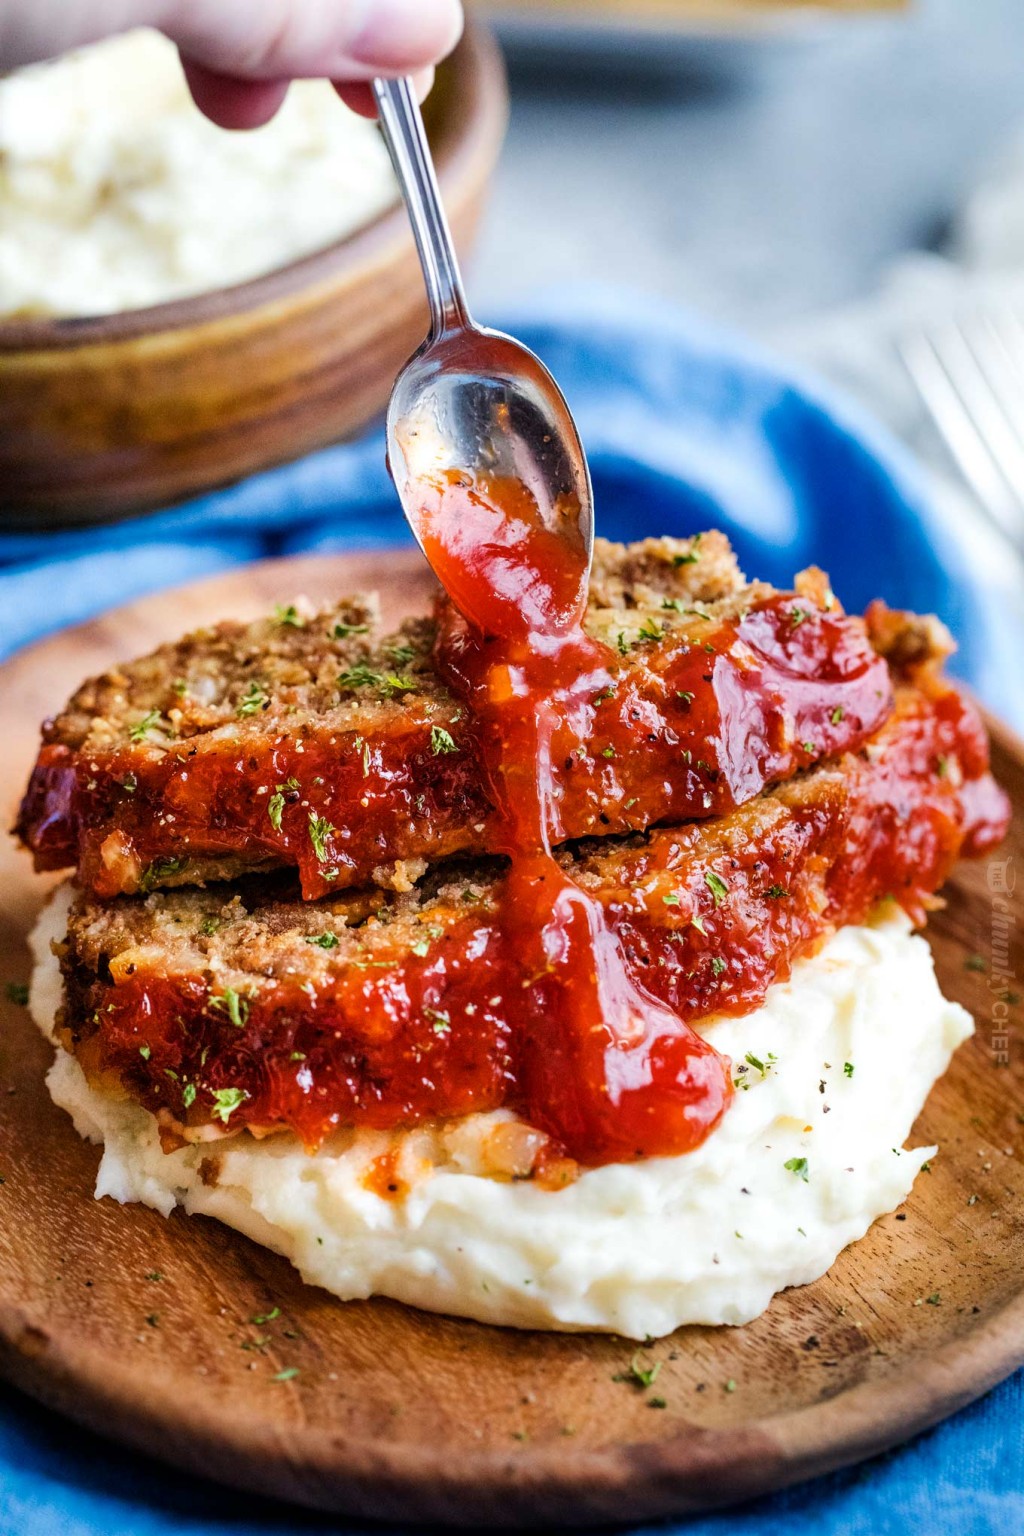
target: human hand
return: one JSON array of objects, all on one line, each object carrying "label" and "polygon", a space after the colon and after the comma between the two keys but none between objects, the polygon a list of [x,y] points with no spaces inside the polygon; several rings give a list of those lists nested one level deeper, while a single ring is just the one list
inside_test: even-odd
[{"label": "human hand", "polygon": [[429,86],[433,67],[456,43],[463,23],[459,0],[0,0],[0,71],[40,60],[138,25],[157,27],[178,45],[192,93],[201,110],[224,128],[260,126],[276,113],[293,78],[326,77],[334,81],[342,97],[356,110],[373,115],[369,82],[375,75],[416,75],[423,93]]}]

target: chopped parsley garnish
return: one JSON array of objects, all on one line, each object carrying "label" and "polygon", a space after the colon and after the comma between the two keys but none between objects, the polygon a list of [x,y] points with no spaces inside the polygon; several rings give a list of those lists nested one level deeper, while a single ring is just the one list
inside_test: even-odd
[{"label": "chopped parsley garnish", "polygon": [[697,563],[700,557],[698,547],[702,539],[703,534],[696,534],[691,541],[692,548],[687,552],[674,554],[672,561],[674,568]]},{"label": "chopped parsley garnish", "polygon": [[744,1059],[749,1065],[753,1067],[763,1076],[767,1076],[768,1066],[751,1052],[747,1052]]},{"label": "chopped parsley garnish", "polygon": [[289,796],[299,789],[298,780],[293,777],[278,785],[268,801],[268,816],[272,826],[277,831],[281,831],[283,809]]},{"label": "chopped parsley garnish", "polygon": [[412,679],[393,673],[385,673],[373,670],[363,661],[338,674],[337,682],[340,689],[352,689],[366,687],[378,688],[387,693],[395,693],[412,690],[415,686]]},{"label": "chopped parsley garnish", "polygon": [[225,987],[224,992],[210,997],[209,1002],[209,1007],[214,1010],[226,1014],[231,1024],[237,1028],[243,1028],[248,1020],[249,1012],[249,1001],[238,993],[234,988]]},{"label": "chopped parsley garnish", "polygon": [[315,945],[325,950],[329,950],[338,947],[339,943],[338,936],[333,932],[329,930],[315,936],[307,937],[305,940],[308,944]]},{"label": "chopped parsley garnish", "polygon": [[815,745],[811,740],[806,740],[801,743],[803,751],[809,755],[813,755],[817,750]]},{"label": "chopped parsley garnish", "polygon": [[151,710],[130,728],[128,733],[130,741],[137,743],[144,741],[151,730],[162,724],[162,716],[159,710]]},{"label": "chopped parsley garnish", "polygon": [[244,1089],[236,1088],[227,1088],[214,1090],[213,1097],[215,1102],[213,1112],[214,1118],[218,1118],[226,1125],[234,1111],[247,1099],[248,1095]]},{"label": "chopped parsley garnish", "polygon": [[27,1006],[29,998],[29,988],[27,984],[14,982],[8,982],[5,991],[8,1001],[18,1006]]},{"label": "chopped parsley garnish", "polygon": [[854,1074],[854,1064],[848,1061],[843,1064],[843,1073],[846,1078],[852,1078]]},{"label": "chopped parsley garnish", "polygon": [[630,1362],[628,1371],[616,1373],[612,1379],[618,1382],[627,1382],[636,1386],[642,1391],[646,1391],[658,1377],[663,1363],[659,1361],[647,1367],[641,1365],[640,1360],[641,1353],[639,1349],[633,1356]]},{"label": "chopped parsley garnish", "polygon": [[192,1083],[188,1083],[184,1085],[182,1093],[182,1099],[185,1109],[189,1108],[194,1104],[197,1094],[196,1086]]},{"label": "chopped parsley garnish", "polygon": [[337,683],[340,688],[355,688],[380,686],[384,675],[374,670],[364,662],[360,662],[338,674]]},{"label": "chopped parsley garnish", "polygon": [[369,628],[368,624],[350,624],[339,622],[333,626],[332,636],[336,639],[343,639],[353,635],[359,635],[367,633]]},{"label": "chopped parsley garnish", "polygon": [[647,1407],[651,1409],[663,1409],[667,1408],[667,1401],[660,1396],[652,1397],[647,1400]]},{"label": "chopped parsley garnish", "polygon": [[335,834],[336,828],[324,817],[320,817],[310,810],[309,817],[309,835],[317,860],[321,863],[325,862],[328,856],[327,849],[327,839]]},{"label": "chopped parsley garnish", "polygon": [[714,956],[711,961],[712,971],[716,977],[721,975],[727,968],[727,962],[718,956]]},{"label": "chopped parsley garnish", "polygon": [[724,1391],[731,1394],[737,1389],[737,1381],[733,1378],[729,1378],[724,1384]]},{"label": "chopped parsley garnish", "polygon": [[395,693],[409,691],[415,688],[415,682],[410,678],[390,673],[385,677],[382,686],[386,693]]},{"label": "chopped parsley garnish", "polygon": [[631,648],[631,644],[624,631],[620,630],[617,635],[616,643],[619,654],[624,656],[628,654]]},{"label": "chopped parsley garnish", "polygon": [[156,860],[146,867],[139,881],[139,890],[143,893],[148,893],[161,883],[184,870],[188,861],[174,856]]},{"label": "chopped parsley garnish", "polygon": [[292,627],[298,629],[305,629],[306,621],[299,613],[295,605],[287,605],[275,604],[273,616],[276,622],[283,627]]},{"label": "chopped parsley garnish", "polygon": [[613,746],[609,745],[603,749],[601,755],[606,759],[611,759],[615,757],[615,750]]},{"label": "chopped parsley garnish", "polygon": [[702,916],[698,914],[690,919],[690,926],[694,927],[697,931],[706,936],[707,932]]},{"label": "chopped parsley garnish", "polygon": [[728,897],[728,887],[725,881],[714,871],[706,871],[705,876],[705,882],[713,897],[716,908]]},{"label": "chopped parsley garnish", "polygon": [[676,691],[676,697],[687,704],[693,703],[694,695],[693,691]]},{"label": "chopped parsley garnish", "polygon": [[388,654],[397,666],[401,666],[406,664],[414,659],[417,654],[415,648],[407,645],[392,646],[388,650]]},{"label": "chopped parsley garnish", "polygon": [[680,903],[680,898],[678,894],[673,892],[663,896],[662,900],[665,905],[674,906],[678,906]]},{"label": "chopped parsley garnish", "polygon": [[600,692],[595,697],[593,701],[594,705],[613,699],[616,691],[614,686],[608,685]]},{"label": "chopped parsley garnish", "polygon": [[833,725],[838,725],[844,718],[845,712],[843,706],[837,705],[831,712],[830,718]]},{"label": "chopped parsley garnish", "polygon": [[434,755],[452,754],[459,750],[450,733],[440,726],[434,725],[431,729],[431,748]]},{"label": "chopped parsley garnish", "polygon": [[138,786],[138,781],[136,776],[132,773],[128,773],[121,781],[121,788],[128,794],[134,794]]},{"label": "chopped parsley garnish", "polygon": [[799,1177],[805,1182],[809,1182],[809,1166],[807,1158],[803,1157],[795,1157],[788,1160],[784,1163],[784,1168]]},{"label": "chopped parsley garnish", "polygon": [[186,679],[180,678],[174,681],[172,685],[172,690],[176,696],[180,698],[185,696],[189,691],[189,685]]},{"label": "chopped parsley garnish", "polygon": [[139,1047],[139,1054],[142,1059],[146,1061],[150,1060],[151,1056],[151,1048],[147,1043]]},{"label": "chopped parsley garnish", "polygon": [[642,639],[654,641],[660,640],[664,636],[665,632],[664,627],[651,617],[648,617],[638,631],[638,637]]},{"label": "chopped parsley garnish", "polygon": [[277,1372],[271,1379],[275,1382],[287,1382],[296,1378],[299,1374],[299,1368],[295,1367],[290,1367]]},{"label": "chopped parsley garnish", "polygon": [[277,1319],[281,1316],[281,1308],[275,1305],[271,1310],[265,1313],[253,1315],[250,1319],[250,1323],[255,1326],[262,1326]]},{"label": "chopped parsley garnish", "polygon": [[423,1008],[424,1016],[430,1021],[433,1032],[438,1035],[446,1034],[451,1032],[450,1015],[445,1011],[441,1011],[430,1008]]},{"label": "chopped parsley garnish", "polygon": [[252,716],[266,708],[270,702],[269,697],[261,685],[254,680],[251,681],[245,694],[236,706],[236,714],[243,717]]},{"label": "chopped parsley garnish", "polygon": [[361,754],[362,766],[362,774],[365,779],[369,774],[371,755],[371,750],[370,743],[361,736],[356,736],[352,743]]},{"label": "chopped parsley garnish", "polygon": [[971,972],[984,973],[987,968],[985,958],[975,953],[967,956],[964,962],[964,970]]},{"label": "chopped parsley garnish", "polygon": [[797,627],[811,617],[809,610],[797,608],[793,608],[790,613],[793,628]]},{"label": "chopped parsley garnish", "polygon": [[223,920],[215,916],[207,916],[200,925],[200,934],[207,936],[212,936],[222,925]]},{"label": "chopped parsley garnish", "polygon": [[774,884],[766,890],[765,895],[767,899],[778,900],[788,897],[791,893],[787,889],[778,884]]}]

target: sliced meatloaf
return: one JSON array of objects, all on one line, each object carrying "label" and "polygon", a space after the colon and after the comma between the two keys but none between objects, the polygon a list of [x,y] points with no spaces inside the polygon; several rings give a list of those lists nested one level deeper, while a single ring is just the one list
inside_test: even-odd
[{"label": "sliced meatloaf", "polygon": [[[524,978],[499,920],[500,861],[474,859],[437,866],[413,891],[363,890],[305,903],[289,875],[103,902],[84,892],[74,905],[60,955],[67,997],[58,1032],[93,1081],[138,1101],[159,1117],[168,1146],[237,1131],[294,1131],[312,1148],[340,1128],[361,1124],[384,1127],[516,1105],[531,1046],[523,1021],[524,986],[543,1007],[547,976]],[[946,686],[900,687],[891,720],[861,749],[764,793],[720,819],[573,844],[559,855],[580,886],[600,900],[636,977],[685,1021],[718,1012],[745,1013],[762,1003],[767,989],[837,926],[864,920],[883,898],[894,898],[919,922],[959,852],[982,853],[1005,831],[1008,805],[989,775],[985,734],[974,710]],[[556,1106],[540,1128],[565,1146]]]},{"label": "sliced meatloaf", "polygon": [[[225,623],[190,635],[86,683],[43,732],[43,743],[16,828],[42,870],[76,866],[82,884],[102,897],[222,879],[278,867],[295,868],[306,899],[372,882],[401,891],[418,879],[431,861],[456,854],[485,855],[495,847],[496,820],[480,760],[477,723],[447,688],[433,660],[434,622],[424,617],[382,636],[372,600],[352,599],[318,614],[297,602],[254,624]],[[789,594],[745,582],[721,533],[685,540],[657,539],[626,547],[598,542],[586,627],[607,646],[606,664],[581,692],[556,741],[559,841],[722,815],[819,761],[859,747],[883,723],[893,705],[890,672],[859,618],[845,616],[819,572],[804,573]]]}]

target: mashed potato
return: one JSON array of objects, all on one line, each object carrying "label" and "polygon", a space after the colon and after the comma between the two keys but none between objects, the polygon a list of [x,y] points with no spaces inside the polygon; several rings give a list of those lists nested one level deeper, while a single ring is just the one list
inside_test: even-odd
[{"label": "mashed potato", "polygon": [[154,32],[135,32],[52,63],[33,67],[0,79],[0,315],[93,315],[137,308],[241,282],[323,247],[373,219],[398,196],[387,153],[375,125],[348,111],[325,81],[293,85],[284,109],[271,124],[253,133],[227,133],[210,124],[192,104],[173,46]]},{"label": "mashed potato", "polygon": [[[47,1082],[55,1102],[69,1112],[80,1134],[104,1145],[95,1193],[171,1212],[176,1207],[213,1216],[290,1258],[307,1280],[347,1299],[381,1294],[430,1309],[518,1327],[611,1331],[638,1339],[665,1334],[683,1323],[740,1324],[758,1316],[778,1290],[820,1277],[843,1248],[904,1199],[931,1148],[902,1148],[927,1094],[973,1026],[966,1012],[940,995],[928,946],[898,913],[888,912],[876,925],[841,930],[815,957],[799,963],[790,982],[773,986],[763,1007],[742,1019],[708,1019],[700,1030],[731,1058],[738,1091],[722,1125],[689,1156],[593,1169],[559,1192],[485,1176],[487,1143],[508,1113],[482,1115],[423,1131],[347,1133],[309,1157],[286,1135],[258,1142],[245,1132],[216,1146],[216,1181],[210,1184],[209,1146],[162,1154],[152,1115],[90,1088],[74,1058],[59,1049]],[[63,937],[66,887],[45,911],[32,941],[37,961],[30,1003],[36,1022],[49,1034],[62,991],[49,940]],[[371,1162],[391,1152],[402,1194],[388,1199],[366,1185]]]}]

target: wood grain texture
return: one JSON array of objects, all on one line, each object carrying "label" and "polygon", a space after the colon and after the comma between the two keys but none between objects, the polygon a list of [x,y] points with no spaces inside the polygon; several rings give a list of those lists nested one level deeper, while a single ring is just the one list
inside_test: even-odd
[{"label": "wood grain texture", "polygon": [[[422,280],[405,212],[397,206],[362,230],[322,251],[249,283],[154,308],[94,319],[0,323],[0,524],[92,522],[170,503],[353,435],[384,408],[396,373],[427,332],[427,312]],[[486,31],[472,26],[439,74],[424,110],[456,242],[464,252],[472,237],[504,134],[507,100],[501,57]]]},{"label": "wood grain texture", "polygon": [[[914,1136],[942,1147],[901,1212],[883,1219],[816,1284],[778,1296],[763,1317],[741,1329],[687,1328],[651,1347],[666,1408],[652,1413],[644,1394],[614,1376],[627,1367],[635,1346],[615,1338],[519,1333],[423,1314],[386,1301],[344,1305],[303,1284],[287,1263],[212,1222],[92,1200],[98,1151],[82,1143],[42,1086],[50,1052],[19,1007],[4,1004],[0,1046],[0,1371],[27,1391],[82,1423],[189,1470],[314,1507],[409,1521],[569,1524],[647,1518],[726,1504],[863,1458],[895,1444],[978,1396],[1024,1360],[1024,1059],[1023,1041],[1024,745],[994,727],[995,769],[1018,807],[1013,832],[996,859],[959,869],[929,931],[943,988],[973,1011],[979,1028],[931,1097]],[[4,807],[9,817],[36,746],[36,724],[87,672],[218,615],[251,616],[302,591],[316,600],[379,584],[390,618],[421,604],[430,580],[416,553],[271,562],[134,605],[35,646],[0,672],[0,735],[5,747]],[[1,852],[0,980],[26,979],[25,935],[49,882],[31,874],[27,858],[5,842]],[[997,977],[1009,940],[1010,983]],[[277,1306],[282,1314],[266,1325],[251,1322]],[[1001,893],[1017,869],[1018,892]]]}]

